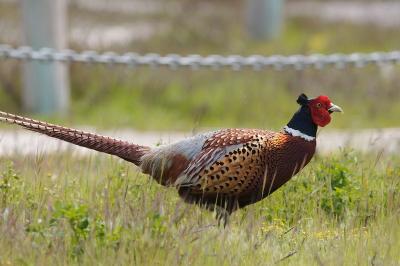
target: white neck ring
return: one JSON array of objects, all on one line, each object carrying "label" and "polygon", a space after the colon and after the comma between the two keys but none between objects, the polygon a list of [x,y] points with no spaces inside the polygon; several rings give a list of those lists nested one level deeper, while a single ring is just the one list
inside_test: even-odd
[{"label": "white neck ring", "polygon": [[296,136],[304,139],[308,141],[314,141],[315,139],[316,138],[305,134],[298,130],[290,128],[291,127],[285,126],[284,129],[285,132],[293,136]]}]

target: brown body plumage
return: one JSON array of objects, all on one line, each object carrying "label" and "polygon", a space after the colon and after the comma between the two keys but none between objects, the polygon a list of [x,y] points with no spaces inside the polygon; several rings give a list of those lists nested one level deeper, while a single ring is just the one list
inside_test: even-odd
[{"label": "brown body plumage", "polygon": [[[273,132],[264,130],[248,129],[226,129],[214,133],[204,143],[200,153],[189,160],[181,155],[164,158],[166,163],[159,163],[153,159],[152,155],[143,157],[142,170],[154,177],[160,184],[177,186],[179,193],[187,202],[198,203],[210,207],[218,206],[224,208],[230,213],[237,209],[258,201],[269,195],[285,183],[308,163],[314,154],[316,144],[315,140],[307,141],[300,137],[296,137],[284,132]],[[220,153],[212,154],[216,151],[223,151]]]},{"label": "brown body plumage", "polygon": [[322,115],[311,108],[321,109],[321,100],[308,100],[305,95],[301,95],[297,101],[303,106],[293,117],[286,128],[280,132],[275,132],[257,129],[227,129],[201,134],[173,144],[156,148],[152,148],[98,135],[59,126],[7,113],[0,112],[0,121],[16,124],[30,130],[34,131],[78,145],[117,156],[139,166],[143,172],[150,175],[160,184],[166,186],[176,186],[180,196],[187,202],[198,204],[209,209],[223,210],[224,214],[229,214],[238,209],[261,200],[283,185],[295,174],[308,164],[315,152],[316,145],[315,136],[317,124],[327,124],[326,120],[331,112],[341,109],[329,102],[325,102],[326,107]]}]

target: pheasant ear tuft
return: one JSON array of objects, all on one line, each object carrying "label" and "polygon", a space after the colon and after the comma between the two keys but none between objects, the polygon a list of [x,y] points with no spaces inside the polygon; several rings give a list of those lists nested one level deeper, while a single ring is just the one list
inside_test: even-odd
[{"label": "pheasant ear tuft", "polygon": [[297,103],[300,105],[306,105],[308,102],[309,101],[307,96],[303,93],[300,95],[299,96],[297,100]]}]

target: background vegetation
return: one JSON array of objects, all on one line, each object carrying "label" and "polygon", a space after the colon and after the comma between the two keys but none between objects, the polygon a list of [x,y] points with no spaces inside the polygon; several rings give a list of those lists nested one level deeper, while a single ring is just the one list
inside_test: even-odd
[{"label": "background vegetation", "polygon": [[[157,69],[135,69],[124,67],[71,64],[72,106],[67,118],[41,117],[62,123],[92,125],[100,127],[130,127],[149,130],[189,130],[199,127],[255,127],[276,129],[282,127],[296,108],[295,99],[303,91],[311,96],[327,94],[346,111],[346,115],[335,120],[331,127],[349,128],[376,127],[399,127],[398,114],[400,110],[400,78],[398,66],[393,66],[339,69],[329,68],[322,70],[286,71],[265,70],[260,72],[246,71],[218,71],[202,70],[198,71]],[[199,54],[239,54],[243,55],[260,54],[268,55],[275,54],[346,53],[396,50],[400,41],[398,28],[382,27],[378,25],[355,25],[345,22],[331,23],[311,18],[291,16],[286,17],[284,31],[279,38],[269,41],[258,41],[250,39],[246,32],[244,1],[219,1],[215,2],[201,1],[171,1],[164,3],[164,12],[131,15],[104,10],[97,12],[83,9],[78,5],[71,5],[69,17],[71,27],[90,27],[101,25],[113,26],[140,23],[159,29],[146,38],[109,45],[100,43],[94,50],[113,50],[119,52]],[[20,99],[21,83],[19,79],[21,64],[8,60],[0,63],[0,109],[20,113]],[[19,16],[18,9],[5,4],[3,19],[11,21]],[[71,38],[70,47],[79,50],[91,48],[82,43]],[[16,21],[14,27],[20,27]]]}]

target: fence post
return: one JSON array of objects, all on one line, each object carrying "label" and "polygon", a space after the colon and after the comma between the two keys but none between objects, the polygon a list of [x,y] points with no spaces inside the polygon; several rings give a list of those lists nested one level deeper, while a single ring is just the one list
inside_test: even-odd
[{"label": "fence post", "polygon": [[283,18],[283,12],[284,0],[247,0],[247,25],[248,31],[251,37],[255,39],[272,39],[276,37],[280,34],[282,28]]},{"label": "fence post", "polygon": [[[58,113],[62,115],[68,111],[69,99],[69,81],[67,65],[60,62],[42,62],[33,61],[24,63],[24,81],[23,98],[24,110],[44,114]],[[58,49],[62,49],[66,47],[66,40],[67,36],[66,31],[66,0],[21,0],[22,9],[25,44],[36,49],[46,47]]]}]

